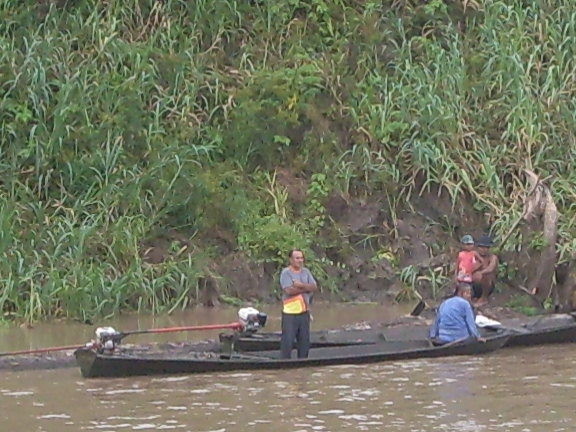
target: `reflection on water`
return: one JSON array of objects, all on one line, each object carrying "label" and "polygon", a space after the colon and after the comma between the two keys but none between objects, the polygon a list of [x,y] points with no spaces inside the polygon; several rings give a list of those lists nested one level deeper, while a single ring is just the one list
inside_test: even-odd
[{"label": "reflection on water", "polygon": [[574,404],[576,393],[576,345],[555,346],[505,350],[486,356],[420,360],[361,366],[343,366],[294,370],[120,379],[82,379],[76,369],[1,374],[0,407],[4,419],[2,430],[69,431],[85,430],[104,431],[171,430],[203,432],[258,431],[290,432],[299,431],[369,431],[376,430],[422,432],[439,431],[492,431],[537,432],[574,431],[576,419]]}]

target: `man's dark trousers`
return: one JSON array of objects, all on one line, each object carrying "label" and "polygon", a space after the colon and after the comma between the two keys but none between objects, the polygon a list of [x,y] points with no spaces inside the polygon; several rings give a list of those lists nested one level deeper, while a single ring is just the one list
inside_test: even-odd
[{"label": "man's dark trousers", "polygon": [[296,341],[296,345],[298,358],[307,358],[310,347],[310,312],[305,312],[300,314],[282,314],[282,326],[281,349],[281,358],[291,358],[291,352],[294,346],[294,342]]}]

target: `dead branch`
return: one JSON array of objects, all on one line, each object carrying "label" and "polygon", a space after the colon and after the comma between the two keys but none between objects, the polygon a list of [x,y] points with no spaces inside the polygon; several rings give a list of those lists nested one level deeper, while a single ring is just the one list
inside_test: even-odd
[{"label": "dead branch", "polygon": [[530,292],[536,295],[542,301],[551,295],[553,284],[554,270],[556,262],[556,250],[558,215],[558,211],[549,188],[540,177],[530,170],[524,170],[528,180],[531,184],[531,194],[527,195],[524,204],[523,219],[529,221],[537,218],[541,219],[543,227],[543,237],[545,241],[545,245],[541,251],[537,264],[536,275],[529,281],[528,288]]}]

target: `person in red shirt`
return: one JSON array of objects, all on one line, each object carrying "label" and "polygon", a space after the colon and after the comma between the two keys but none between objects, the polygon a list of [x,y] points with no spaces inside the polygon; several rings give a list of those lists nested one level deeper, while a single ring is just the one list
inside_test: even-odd
[{"label": "person in red shirt", "polygon": [[473,237],[470,235],[464,235],[461,239],[462,248],[457,257],[455,274],[456,282],[472,283],[472,274],[479,268],[480,258],[475,249],[475,243]]}]

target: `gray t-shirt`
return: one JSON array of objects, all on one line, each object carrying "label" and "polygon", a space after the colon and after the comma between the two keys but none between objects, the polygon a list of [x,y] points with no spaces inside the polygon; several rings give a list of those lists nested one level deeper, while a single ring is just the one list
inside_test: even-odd
[{"label": "gray t-shirt", "polygon": [[[316,285],[316,282],[310,271],[307,268],[303,267],[300,272],[297,273],[292,271],[289,267],[282,269],[280,277],[280,284],[283,291],[282,299],[284,300],[293,296],[286,294],[285,289],[292,286],[294,281],[299,281],[303,283]],[[303,297],[308,307],[310,306],[312,297],[312,293],[302,293]]]}]

